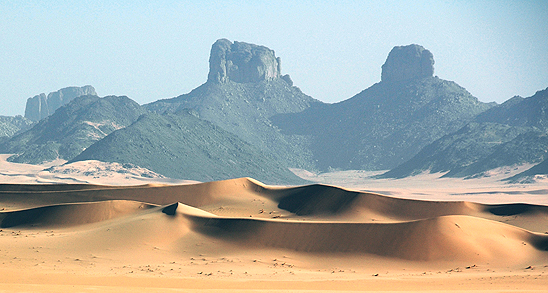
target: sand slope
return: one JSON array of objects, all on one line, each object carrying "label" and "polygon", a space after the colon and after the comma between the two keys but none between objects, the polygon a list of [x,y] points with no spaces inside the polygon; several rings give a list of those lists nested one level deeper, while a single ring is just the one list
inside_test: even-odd
[{"label": "sand slope", "polygon": [[[541,228],[548,228],[548,206],[517,204],[487,205],[465,202],[421,201],[394,198],[372,193],[354,191],[326,185],[314,185],[288,188],[270,187],[247,177],[231,180],[178,186],[150,185],[126,187],[82,185],[0,185],[0,200],[19,203],[23,206],[37,203],[42,206],[0,213],[0,226],[4,228],[42,227],[46,228],[75,226],[104,221],[130,214],[139,215],[140,210],[146,210],[159,205],[165,206],[163,211],[167,216],[181,214],[190,219],[194,231],[223,240],[240,242],[257,247],[274,247],[309,252],[355,252],[418,260],[445,259],[493,259],[503,257],[507,260],[516,255],[517,249],[528,244],[527,249],[543,251],[547,249],[545,241],[548,235],[534,234]],[[265,208],[254,207],[253,202],[260,202]],[[240,210],[230,207],[240,205]],[[529,254],[522,252],[522,257]]]},{"label": "sand slope", "polygon": [[[182,278],[212,278],[216,280],[270,280],[274,278],[297,281],[308,280],[361,280],[378,276],[375,271],[389,270],[403,278],[413,278],[423,272],[453,273],[468,269],[477,273],[477,281],[496,270],[519,270],[523,273],[536,268],[542,281],[533,284],[548,284],[548,275],[543,272],[548,264],[548,206],[528,204],[482,204],[463,201],[454,202],[410,200],[319,184],[295,187],[272,187],[248,177],[224,181],[179,185],[149,184],[137,186],[115,186],[76,184],[0,184],[0,260],[4,261],[0,269],[4,276],[11,276],[16,272],[24,273],[33,283],[43,284],[39,276],[28,273],[27,268],[36,267],[50,275],[62,272],[78,275],[94,276],[90,284],[111,273],[136,278],[146,277],[175,279]],[[79,283],[60,277],[54,284]],[[355,287],[348,285],[340,285],[347,291]],[[113,284],[123,284],[122,279],[114,279]],[[7,279],[0,277],[0,282],[10,283]],[[313,285],[314,290],[325,290]]]},{"label": "sand slope", "polygon": [[41,227],[69,227],[104,221],[119,217],[136,212],[143,209],[150,208],[154,206],[139,202],[118,200],[112,200],[108,201],[54,205],[0,213],[0,228],[21,227],[32,227],[36,228]]}]

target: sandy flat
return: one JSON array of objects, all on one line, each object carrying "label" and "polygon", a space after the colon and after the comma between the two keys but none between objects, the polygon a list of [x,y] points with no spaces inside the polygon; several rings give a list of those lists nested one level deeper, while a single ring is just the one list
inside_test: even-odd
[{"label": "sandy flat", "polygon": [[548,189],[543,182],[525,185],[501,183],[493,177],[469,180],[435,178],[433,174],[398,180],[373,180],[367,172],[350,171],[321,174],[300,171],[301,176],[317,183],[305,186],[268,186],[249,178],[204,183],[170,180],[133,166],[128,168],[97,162],[64,165],[60,162],[41,166],[8,163],[4,160],[0,164],[0,292],[323,292],[453,292],[471,290],[478,292],[544,292],[548,286]]}]

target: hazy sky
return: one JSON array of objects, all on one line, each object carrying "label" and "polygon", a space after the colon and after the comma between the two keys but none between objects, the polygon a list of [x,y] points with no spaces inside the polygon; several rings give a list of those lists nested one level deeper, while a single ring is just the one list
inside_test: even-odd
[{"label": "hazy sky", "polygon": [[0,115],[24,114],[26,99],[42,92],[47,93],[69,86],[93,85],[100,96],[113,95],[126,95],[141,104],[186,93],[207,81],[209,51],[212,44],[220,38],[264,45],[274,50],[282,60],[282,74],[290,74],[295,84],[305,93],[325,102],[336,102],[349,98],[380,80],[381,67],[392,47],[414,43],[422,45],[434,54],[436,76],[459,83],[482,101],[502,102],[515,95],[527,97],[548,86],[548,1],[251,1],[0,1]]}]

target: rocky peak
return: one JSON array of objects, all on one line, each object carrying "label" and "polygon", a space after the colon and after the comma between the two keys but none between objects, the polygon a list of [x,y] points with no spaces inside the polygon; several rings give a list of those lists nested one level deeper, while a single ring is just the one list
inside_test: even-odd
[{"label": "rocky peak", "polygon": [[58,108],[67,104],[75,98],[84,95],[97,95],[94,88],[89,85],[81,87],[69,87],[61,89],[55,92],[50,92],[47,96],[43,93],[28,99],[26,105],[25,114],[25,118],[35,121],[38,121],[53,114]]},{"label": "rocky peak", "polygon": [[382,66],[381,81],[399,81],[433,76],[434,70],[434,60],[433,55],[430,51],[419,45],[413,44],[406,46],[397,46],[392,49],[389,54],[386,61]]},{"label": "rocky peak", "polygon": [[267,47],[241,42],[232,42],[226,39],[219,39],[212,46],[210,58],[210,70],[208,76],[208,81],[222,83],[226,82],[230,80],[235,82],[242,83],[257,82],[265,80],[272,80],[280,77],[281,67],[281,60],[275,56],[275,52]]}]

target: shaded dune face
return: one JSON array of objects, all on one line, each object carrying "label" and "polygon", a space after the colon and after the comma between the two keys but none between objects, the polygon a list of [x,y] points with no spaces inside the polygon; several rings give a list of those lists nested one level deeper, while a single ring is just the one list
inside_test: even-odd
[{"label": "shaded dune face", "polygon": [[432,219],[395,223],[377,223],[373,224],[359,223],[323,222],[290,222],[250,219],[214,218],[194,217],[194,230],[214,238],[219,238],[252,248],[280,248],[303,252],[326,253],[361,253],[419,261],[440,260],[471,260],[482,261],[500,258],[510,261],[516,260],[516,253],[524,256],[548,249],[548,236],[537,234],[505,224],[467,216],[446,216]]},{"label": "shaded dune face", "polygon": [[[146,235],[148,242],[161,241],[149,235],[165,230],[168,235],[162,239],[163,243],[187,243],[207,239],[216,245],[223,243],[243,249],[285,249],[303,253],[369,254],[406,260],[425,261],[439,260],[488,261],[502,260],[512,262],[547,255],[548,235],[542,232],[548,229],[548,206],[517,204],[488,205],[466,202],[425,201],[401,199],[324,185],[313,185],[289,188],[267,186],[249,177],[231,180],[178,186],[150,185],[125,187],[73,185],[0,185],[0,203],[10,198],[14,203],[19,199],[23,208],[0,212],[0,227],[5,228],[28,229],[58,227],[65,228],[74,227],[95,232],[86,234],[102,233],[92,223],[124,232],[124,242],[140,243]],[[253,204],[259,202],[276,209],[284,217],[265,217],[263,211],[251,218],[248,213],[257,209]],[[217,215],[218,207],[228,204],[243,206],[231,214]],[[138,225],[152,231],[132,231]],[[35,206],[30,206],[29,198],[33,200]]]},{"label": "shaded dune face", "polygon": [[298,215],[341,215],[350,214],[353,212],[362,213],[370,213],[397,220],[411,220],[428,218],[447,215],[465,215],[474,213],[476,210],[476,205],[464,202],[444,202],[424,201],[401,199],[394,198],[372,193],[351,191],[336,187],[321,185],[311,185],[309,186],[291,188],[283,191],[275,192],[280,208],[287,210]]},{"label": "shaded dune face", "polygon": [[69,227],[105,221],[146,210],[156,206],[140,202],[120,200],[110,200],[112,201],[91,202],[87,203],[67,204],[46,206],[2,213],[0,215],[0,228],[6,228],[17,227],[40,228],[46,227],[50,228],[55,227]]}]

